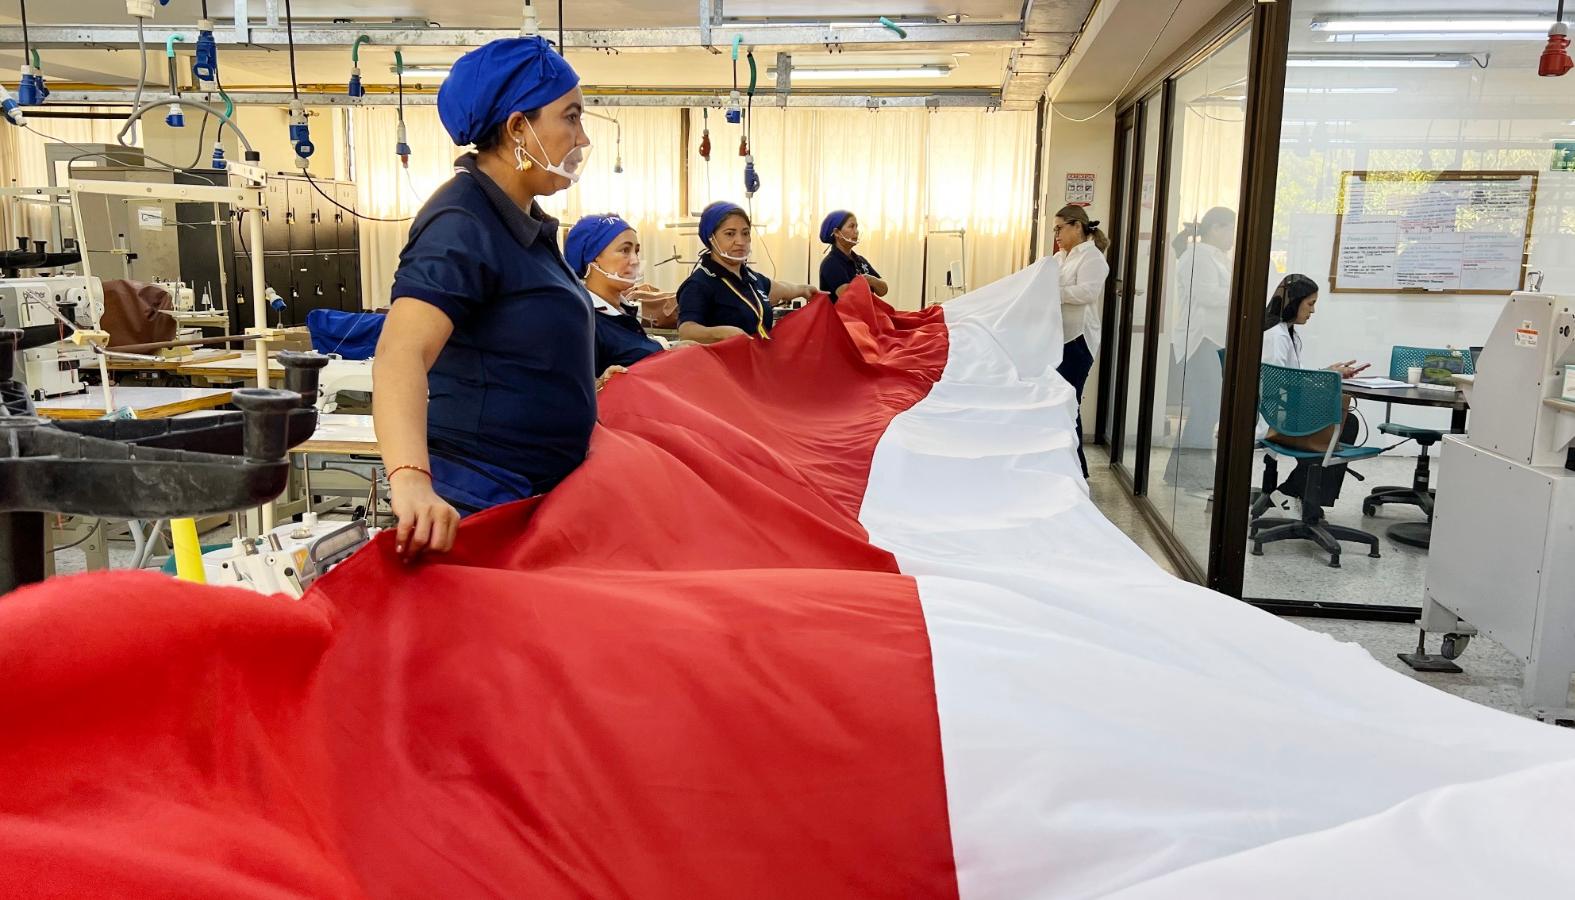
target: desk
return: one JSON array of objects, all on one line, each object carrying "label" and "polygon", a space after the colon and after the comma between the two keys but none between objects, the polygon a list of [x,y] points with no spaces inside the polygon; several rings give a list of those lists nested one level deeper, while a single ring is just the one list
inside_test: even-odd
[{"label": "desk", "polygon": [[[223,381],[256,381],[255,351],[246,351],[242,356],[232,359],[185,363],[176,367],[175,373],[206,383],[216,380]],[[284,378],[284,368],[270,353],[269,366],[270,382],[282,382]]]},{"label": "desk", "polygon": [[[113,392],[113,399],[117,407],[130,407],[139,419],[169,418],[181,414],[220,407],[230,402],[232,391],[226,389],[154,387],[117,387]],[[55,419],[97,419],[107,415],[101,388],[93,387],[86,393],[48,399],[35,403],[39,416]]]},{"label": "desk", "polygon": [[366,460],[358,460],[372,465],[370,491],[338,484],[331,479],[327,485],[320,484],[317,490],[312,489],[311,454],[354,457],[380,457],[380,450],[373,427],[373,417],[368,415],[320,414],[316,429],[310,439],[290,449],[289,453],[299,459],[305,509],[317,509],[314,498],[319,495],[325,496],[365,498],[370,518],[375,522],[379,491],[379,464]]},{"label": "desk", "polygon": [[163,358],[155,360],[141,360],[111,357],[106,361],[110,371],[178,373],[178,369],[182,366],[238,359],[242,354],[238,351],[218,349],[214,350],[198,351],[186,356]]},{"label": "desk", "polygon": [[182,311],[171,311],[170,315],[182,326],[189,327],[228,329],[230,322],[229,314],[224,312]]},{"label": "desk", "polygon": [[1469,407],[1467,395],[1458,389],[1445,389],[1414,387],[1399,389],[1364,388],[1346,384],[1341,387],[1344,393],[1358,399],[1372,400],[1389,404],[1424,406],[1452,409],[1451,432],[1464,434],[1466,422],[1466,412]]},{"label": "desk", "polygon": [[[1458,388],[1445,389],[1414,387],[1399,389],[1366,388],[1344,385],[1342,391],[1355,398],[1394,404],[1452,409],[1450,432],[1464,435],[1469,404],[1465,393]],[[1406,522],[1390,525],[1385,534],[1398,543],[1425,549],[1431,544],[1431,520],[1423,522]]]},{"label": "desk", "polygon": [[300,455],[318,453],[377,456],[380,452],[373,426],[373,417],[366,415],[323,414],[319,416],[317,427],[310,439],[290,449],[290,453]]}]

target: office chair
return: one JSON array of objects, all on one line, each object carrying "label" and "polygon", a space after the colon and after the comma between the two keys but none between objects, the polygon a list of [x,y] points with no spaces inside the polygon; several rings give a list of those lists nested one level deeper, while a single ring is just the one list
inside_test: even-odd
[{"label": "office chair", "polygon": [[[1338,430],[1322,452],[1297,449],[1266,438],[1258,444],[1276,455],[1292,458],[1310,468],[1301,499],[1301,515],[1298,520],[1258,516],[1251,521],[1249,537],[1253,544],[1253,555],[1262,556],[1264,544],[1293,539],[1312,540],[1330,555],[1330,567],[1340,567],[1341,541],[1367,544],[1370,557],[1379,558],[1378,538],[1366,531],[1327,523],[1322,509],[1337,498],[1345,467],[1350,462],[1379,455],[1383,450],[1340,443]],[[1306,436],[1342,424],[1343,410],[1340,374],[1331,370],[1308,370],[1264,364],[1260,368],[1259,413],[1279,435]],[[1266,467],[1264,496],[1268,494],[1270,476]],[[1255,503],[1254,512],[1265,506]]]},{"label": "office chair", "polygon": [[[1430,487],[1430,447],[1443,439],[1444,431],[1385,421],[1377,427],[1381,433],[1417,442],[1420,450],[1411,486],[1380,486],[1373,488],[1363,502],[1363,516],[1374,516],[1380,506],[1391,504],[1413,505],[1419,507],[1430,522],[1432,518],[1435,493]],[[1404,346],[1395,346],[1392,351],[1389,378],[1398,381],[1405,381],[1410,367],[1422,367],[1429,357],[1452,356],[1463,360],[1463,374],[1474,374],[1474,356],[1458,350]]]}]

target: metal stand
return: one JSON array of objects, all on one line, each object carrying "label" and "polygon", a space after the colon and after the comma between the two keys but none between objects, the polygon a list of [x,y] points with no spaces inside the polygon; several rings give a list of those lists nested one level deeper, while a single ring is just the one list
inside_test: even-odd
[{"label": "metal stand", "polygon": [[1429,654],[1426,649],[1426,630],[1419,630],[1416,652],[1397,654],[1397,658],[1416,671],[1458,674],[1463,672],[1462,668],[1451,661],[1463,653],[1469,641],[1469,635],[1448,634],[1444,636],[1440,655]]}]

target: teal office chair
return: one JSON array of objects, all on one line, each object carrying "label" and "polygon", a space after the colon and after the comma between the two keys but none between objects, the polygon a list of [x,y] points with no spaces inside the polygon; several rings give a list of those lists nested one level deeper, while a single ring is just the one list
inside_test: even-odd
[{"label": "teal office chair", "polygon": [[[1416,442],[1421,447],[1411,486],[1379,486],[1374,488],[1363,501],[1364,516],[1375,516],[1379,507],[1390,504],[1414,505],[1420,508],[1431,523],[1435,493],[1430,487],[1430,465],[1429,448],[1443,439],[1444,432],[1386,421],[1377,428],[1382,433]],[[1422,367],[1428,357],[1451,356],[1461,360],[1463,374],[1474,374],[1474,360],[1471,354],[1460,350],[1403,346],[1395,346],[1392,350],[1389,378],[1405,382],[1408,368]]]},{"label": "teal office chair", "polygon": [[1299,450],[1265,438],[1259,446],[1310,467],[1306,484],[1302,492],[1300,520],[1257,516],[1252,520],[1249,533],[1254,555],[1263,556],[1263,544],[1293,539],[1312,540],[1330,555],[1330,567],[1340,567],[1341,541],[1367,544],[1370,557],[1379,558],[1378,538],[1366,531],[1327,523],[1323,511],[1324,502],[1332,503],[1344,473],[1339,470],[1350,462],[1380,455],[1382,450],[1339,443],[1338,430],[1342,423],[1341,377],[1336,371],[1289,368],[1265,363],[1260,368],[1259,413],[1276,433],[1289,436],[1309,436],[1332,426],[1337,430],[1324,451]]}]

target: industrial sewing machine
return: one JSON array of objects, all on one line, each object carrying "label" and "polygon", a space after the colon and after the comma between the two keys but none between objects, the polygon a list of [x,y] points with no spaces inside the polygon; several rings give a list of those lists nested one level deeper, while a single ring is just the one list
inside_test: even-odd
[{"label": "industrial sewing machine", "polygon": [[95,361],[92,349],[62,339],[73,328],[95,329],[103,312],[104,299],[101,281],[95,277],[62,274],[30,277],[0,278],[0,328],[19,328],[24,334],[16,364],[36,399],[78,393],[87,389],[78,376],[83,365],[91,367]]},{"label": "industrial sewing machine", "polygon": [[[1413,669],[1461,672],[1454,663],[1474,633],[1487,634],[1526,662],[1521,696],[1540,719],[1575,725],[1575,506],[1575,402],[1563,399],[1566,366],[1575,365],[1575,300],[1560,295],[1520,292],[1511,296],[1481,354],[1475,377],[1457,376],[1472,408],[1468,434],[1445,436],[1442,454],[1443,484],[1437,496],[1417,653],[1400,655]],[[1440,655],[1425,652],[1426,633],[1443,634]]]}]

